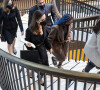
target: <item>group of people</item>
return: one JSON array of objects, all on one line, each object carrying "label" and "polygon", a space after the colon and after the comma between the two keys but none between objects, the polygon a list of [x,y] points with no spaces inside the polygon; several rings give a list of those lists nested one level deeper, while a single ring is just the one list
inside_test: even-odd
[{"label": "group of people", "polygon": [[[55,60],[58,60],[59,61],[58,68],[61,68],[62,64],[62,63],[66,58],[66,54],[68,49],[68,45],[70,41],[71,31],[71,24],[73,21],[73,19],[71,15],[70,14],[66,14],[61,18],[57,21],[57,18],[56,13],[52,4],[50,3],[45,3],[45,0],[36,0],[36,5],[29,9],[29,16],[28,23],[28,27],[26,30],[25,40],[29,42],[31,42],[31,43],[26,43],[25,46],[26,44],[27,49],[32,50],[34,49],[31,46],[31,45],[32,42],[36,47],[36,48],[38,51],[40,56],[40,60],[39,63],[45,65],[49,66],[48,60],[47,49],[50,53],[54,54],[55,57],[51,58],[53,59],[53,62],[58,62]],[[19,12],[19,11],[15,5],[14,4],[12,0],[4,0],[3,4],[4,4],[2,8],[0,8],[0,36],[1,38],[4,36],[6,40],[7,41],[9,54],[16,54],[17,52],[15,48],[15,40],[17,36],[17,29],[19,24],[20,30],[22,35],[24,35],[24,31],[23,26]],[[41,76],[43,76],[42,73]]]},{"label": "group of people", "polygon": [[[63,16],[58,20],[53,6],[51,3],[45,3],[45,0],[36,0],[36,5],[29,9],[29,14],[28,27],[26,31],[25,40],[30,42],[34,44],[39,53],[41,59],[40,64],[46,65],[49,66],[48,59],[47,50],[48,50],[56,57],[52,57],[53,62],[56,66],[57,62],[58,61],[59,61],[58,68],[62,68],[62,62],[65,61],[67,52],[71,37],[71,23],[73,22],[73,18],[70,14],[66,14]],[[0,37],[4,36],[7,42],[8,46],[8,50],[10,54],[16,54],[17,52],[15,49],[15,40],[17,36],[16,34],[17,32],[18,24],[22,35],[24,35],[24,31],[23,26],[19,12],[16,6],[14,5],[12,0],[4,0],[4,4],[2,8],[0,8]],[[100,33],[99,35],[100,29],[100,20],[93,29],[94,32],[93,33],[91,37],[88,41],[85,46],[84,51],[87,57],[89,58],[90,62],[89,61],[86,67],[83,71],[84,72],[88,72],[94,67],[100,67],[100,61],[99,63],[100,55]],[[26,43],[26,45],[27,49],[32,50],[33,50],[30,43]]]},{"label": "group of people", "polygon": [[[61,18],[57,21],[57,16],[53,6],[51,3],[45,3],[45,0],[36,0],[36,5],[29,9],[29,16],[28,23],[28,27],[26,30],[25,40],[30,42],[34,44],[39,53],[41,60],[40,62],[41,64],[49,66],[48,59],[47,50],[51,51],[49,52],[53,54],[54,54],[55,57],[52,58],[55,63],[57,59],[59,62],[58,68],[61,68],[62,64],[66,57],[66,53],[68,49],[68,45],[70,41],[71,31],[71,24],[73,21],[73,19],[71,15],[70,14],[66,14]],[[4,0],[3,4],[4,4],[2,8],[0,8],[0,12],[3,14],[0,14],[0,26],[1,24],[2,28],[0,28],[0,37],[2,37],[4,36],[7,42],[8,46],[8,50],[11,55],[14,53],[15,55],[17,52],[15,49],[15,40],[17,36],[17,31],[18,25],[19,25],[22,36],[24,33],[23,25],[21,19],[19,12],[19,11],[15,5],[14,4],[12,0]],[[33,50],[30,43],[26,43],[26,45],[27,49],[32,50]]]}]

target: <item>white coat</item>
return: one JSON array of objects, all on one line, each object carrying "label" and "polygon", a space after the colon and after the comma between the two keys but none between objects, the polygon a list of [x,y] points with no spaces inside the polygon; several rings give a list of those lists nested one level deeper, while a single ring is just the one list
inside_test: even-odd
[{"label": "white coat", "polygon": [[92,35],[88,40],[84,48],[84,52],[85,54],[91,62],[92,62],[98,67],[100,67],[100,32],[99,34],[95,34],[93,31]]}]

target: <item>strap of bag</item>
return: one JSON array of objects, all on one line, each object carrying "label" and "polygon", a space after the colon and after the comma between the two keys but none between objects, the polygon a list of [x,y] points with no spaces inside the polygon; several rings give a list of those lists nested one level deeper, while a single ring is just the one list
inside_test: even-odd
[{"label": "strap of bag", "polygon": [[24,48],[25,44],[23,46],[23,50],[26,50]]}]

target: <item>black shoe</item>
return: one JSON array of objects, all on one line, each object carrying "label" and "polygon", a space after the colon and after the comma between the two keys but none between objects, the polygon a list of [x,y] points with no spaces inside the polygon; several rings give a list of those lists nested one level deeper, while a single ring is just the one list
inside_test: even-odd
[{"label": "black shoe", "polygon": [[54,65],[57,65],[57,60],[56,62],[55,57],[52,57],[52,61]]},{"label": "black shoe", "polygon": [[16,55],[17,53],[17,51],[14,47],[13,53]]}]

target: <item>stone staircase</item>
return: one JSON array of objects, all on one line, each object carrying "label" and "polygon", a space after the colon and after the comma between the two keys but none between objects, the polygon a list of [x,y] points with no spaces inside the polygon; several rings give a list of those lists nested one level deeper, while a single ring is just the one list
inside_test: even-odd
[{"label": "stone staircase", "polygon": [[[75,62],[75,60],[70,60],[69,62],[67,58],[63,63],[63,69],[69,70],[82,72],[83,68],[85,68],[85,67],[87,63],[87,60],[86,62],[80,61]],[[16,57],[20,57],[20,50],[23,50],[23,44],[24,43],[20,42],[21,37],[22,38],[24,39],[25,35],[24,33],[24,36],[21,36],[21,34],[19,28],[18,29],[16,41],[16,45],[15,46],[17,50],[18,53],[17,53]],[[28,16],[26,13],[25,15],[21,17],[23,22],[24,31],[27,29],[28,25]],[[8,52],[7,49],[7,43],[5,42],[1,42],[0,40],[0,48],[7,52]],[[58,79],[55,77],[52,79],[54,80],[53,82],[54,88],[53,86],[54,90],[57,90]],[[47,79],[47,90],[50,90],[51,88],[50,80],[50,76],[46,75]],[[51,56],[52,57],[53,55],[48,52],[48,55],[50,67],[51,67],[58,68],[56,67],[52,64]],[[65,86],[65,80],[63,79],[61,79],[61,85],[60,89],[61,88],[60,90],[64,90]],[[78,85],[77,90],[82,90],[83,86],[83,83],[79,82],[77,83]],[[74,90],[74,81],[72,81],[70,85],[68,90]],[[92,90],[93,88],[93,86],[92,85],[88,83],[87,86],[87,90]],[[35,81],[37,90],[38,90],[38,88],[37,75],[35,72]],[[100,71],[95,68],[94,68],[89,72],[92,73],[98,73],[96,72]],[[31,86],[31,90],[33,90],[33,86],[31,78],[30,77]],[[25,70],[25,77],[27,81],[27,70]],[[100,90],[100,85],[98,85],[96,90]],[[23,84],[23,74],[21,78],[22,82],[22,86]],[[41,90],[44,90],[44,88],[45,87],[41,86]],[[25,84],[28,85],[28,83]],[[62,70],[61,68],[60,70]],[[28,90],[28,86],[27,89]],[[1,88],[0,90],[2,90]]]}]

